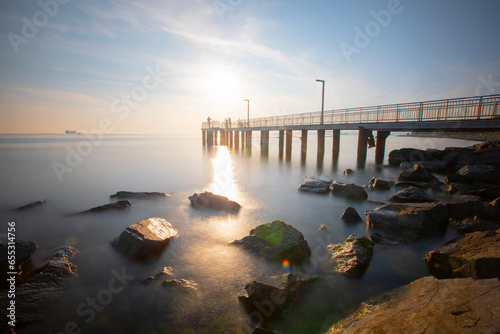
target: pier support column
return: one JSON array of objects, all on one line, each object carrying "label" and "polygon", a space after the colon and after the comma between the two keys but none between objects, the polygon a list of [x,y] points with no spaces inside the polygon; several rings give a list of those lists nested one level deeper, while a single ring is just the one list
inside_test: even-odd
[{"label": "pier support column", "polygon": [[228,130],[228,145],[229,147],[233,147],[233,132],[232,130]]},{"label": "pier support column", "polygon": [[214,134],[212,130],[207,130],[206,133],[207,131],[206,137],[207,135],[207,145],[209,146],[213,146],[214,144]]},{"label": "pier support column", "polygon": [[358,138],[357,157],[357,164],[358,168],[364,168],[366,163],[367,151],[368,137],[368,133],[369,135],[370,131],[360,127],[359,132]]},{"label": "pier support column", "polygon": [[325,140],[325,130],[318,130],[317,137],[317,153],[320,154],[324,154]]},{"label": "pier support column", "polygon": [[202,130],[202,143],[204,147],[206,144],[206,132],[208,131]]},{"label": "pier support column", "polygon": [[340,131],[342,130],[333,130],[333,147],[332,152],[333,158],[334,160],[338,160],[340,149]]},{"label": "pier support column", "polygon": [[301,135],[301,161],[302,165],[305,165],[307,152],[308,131],[309,130],[301,130],[302,134]]},{"label": "pier support column", "polygon": [[220,145],[223,146],[227,146],[227,133],[225,129],[221,129],[220,134]]},{"label": "pier support column", "polygon": [[292,130],[286,130],[285,132],[286,144],[285,142],[286,150],[286,160],[290,160],[291,159],[292,141]]},{"label": "pier support column", "polygon": [[387,137],[390,135],[390,131],[377,131],[376,142],[375,160],[376,164],[382,164],[384,159],[386,142]]},{"label": "pier support column", "polygon": [[219,132],[218,130],[214,130],[213,133],[214,142],[213,140],[214,146],[218,146],[219,144]]},{"label": "pier support column", "polygon": [[279,157],[281,158],[283,157],[284,145],[284,130],[279,130]]},{"label": "pier support column", "polygon": [[252,146],[252,131],[246,131],[246,136],[245,134],[246,143],[245,141],[246,148],[250,150]]},{"label": "pier support column", "polygon": [[261,130],[261,136],[260,140],[261,148],[261,152],[265,155],[267,155],[269,150],[269,130]]},{"label": "pier support column", "polygon": [[233,144],[235,149],[239,149],[239,131],[234,131],[234,135]]}]

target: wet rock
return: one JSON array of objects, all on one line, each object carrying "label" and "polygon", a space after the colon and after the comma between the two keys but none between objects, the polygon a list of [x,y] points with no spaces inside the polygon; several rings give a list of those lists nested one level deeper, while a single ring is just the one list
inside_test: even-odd
[{"label": "wet rock", "polygon": [[455,224],[457,227],[457,233],[462,235],[465,234],[480,231],[495,231],[500,228],[500,224],[498,222],[479,219],[476,217],[472,218],[468,218],[461,221],[457,221]]},{"label": "wet rock", "polygon": [[334,271],[344,274],[350,277],[354,277],[361,276],[367,268],[372,257],[374,244],[369,238],[362,236],[351,235],[342,243],[336,244],[332,244],[328,246]]},{"label": "wet rock", "polygon": [[372,178],[369,182],[369,189],[374,190],[389,190],[392,186],[394,183],[395,182],[378,179],[377,177],[372,177]]},{"label": "wet rock", "polygon": [[500,186],[495,186],[488,184],[479,183],[471,184],[463,184],[451,182],[449,177],[447,177],[447,183],[450,183],[448,187],[448,191],[452,194],[456,194],[457,193],[467,195],[472,195],[477,196],[490,201],[496,198],[500,197]]},{"label": "wet rock", "polygon": [[343,172],[344,176],[348,176],[355,173],[354,172],[352,169],[348,168],[349,169],[345,169]]},{"label": "wet rock", "polygon": [[308,176],[304,179],[304,183],[303,183],[299,186],[298,190],[302,191],[318,193],[328,193],[330,190],[330,185],[332,184],[333,180],[332,178],[325,176],[318,176],[312,175],[314,176]]},{"label": "wet rock", "polygon": [[213,209],[233,213],[240,211],[241,205],[234,201],[230,200],[226,197],[219,195],[207,191],[201,194],[196,193],[189,197],[192,206],[197,209]]},{"label": "wet rock", "polygon": [[497,279],[477,280],[466,278],[459,279],[439,280],[433,277],[424,277],[405,286],[390,291],[381,296],[363,303],[351,316],[335,324],[329,329],[328,334],[352,333],[423,333],[496,333],[500,327],[499,319],[496,315],[500,313],[500,305],[498,301],[500,297],[500,283]]},{"label": "wet rock", "polygon": [[404,162],[411,162],[420,161],[425,159],[425,152],[422,150],[411,148],[401,148],[403,149],[394,150],[389,153],[388,159],[388,163],[393,166],[398,166]]},{"label": "wet rock", "polygon": [[433,202],[437,202],[437,200],[431,196],[425,191],[415,187],[411,186],[394,194],[386,198],[386,200],[399,203],[412,203]]},{"label": "wet rock", "polygon": [[64,246],[51,251],[51,255],[45,259],[45,264],[40,268],[36,270],[30,278],[16,288],[16,310],[17,326],[22,326],[32,322],[42,320],[46,315],[43,311],[50,307],[56,299],[60,298],[74,280],[78,278],[78,272],[77,267],[73,260],[78,253],[77,250],[71,247]]},{"label": "wet rock", "polygon": [[303,234],[293,227],[285,223],[281,219],[270,223],[260,225],[250,231],[250,235],[239,240],[235,240],[231,244],[240,246],[252,252],[269,260],[281,261],[286,260],[293,264],[300,264],[311,256],[311,250],[307,242],[304,238]]},{"label": "wet rock", "polygon": [[449,219],[447,209],[443,204],[437,203],[409,203],[405,204],[393,204],[383,205],[371,211],[366,211],[366,222],[371,232],[370,238],[377,242],[386,242],[390,243],[399,242],[411,242],[428,236],[437,235],[444,233]]},{"label": "wet rock", "polygon": [[[7,272],[17,272],[19,277],[20,277],[25,267],[38,247],[36,243],[22,239],[16,239],[14,244],[15,248],[15,255],[14,264],[11,265],[8,260],[9,260],[9,249],[8,245],[0,245],[0,268],[4,268],[0,273],[0,288],[7,286]],[[12,258],[12,252],[11,255]]]},{"label": "wet rock", "polygon": [[320,231],[329,232],[331,231],[324,225],[321,225],[318,230]]},{"label": "wet rock", "polygon": [[178,233],[169,222],[161,218],[156,217],[144,220],[129,226],[115,239],[110,244],[115,247],[125,254],[134,258],[147,260],[154,259],[161,254],[163,250],[168,244],[172,238],[176,237]]},{"label": "wet rock", "polygon": [[129,199],[131,198],[136,199],[161,199],[165,198],[170,197],[170,195],[166,193],[160,192],[140,192],[122,191],[118,191],[117,193],[110,196],[110,198]]},{"label": "wet rock", "polygon": [[173,276],[173,268],[171,267],[164,267],[162,270],[153,276],[151,276],[148,278],[142,281],[141,283],[145,284],[156,283],[160,283],[164,281],[168,278]]},{"label": "wet rock", "polygon": [[349,200],[356,201],[363,201],[367,199],[368,195],[364,189],[360,186],[353,184],[348,184],[336,181],[331,184],[331,190],[334,195],[342,196]]},{"label": "wet rock", "polygon": [[[244,305],[248,313],[258,312],[262,317],[254,317],[250,319],[258,324],[262,324],[274,318],[282,316],[288,312],[303,296],[307,290],[317,278],[306,278],[302,279],[292,274],[286,274],[279,276],[271,277],[271,283],[267,284],[255,280],[248,283],[238,296],[238,300]],[[262,315],[262,306],[266,304],[266,312]]]},{"label": "wet rock", "polygon": [[436,177],[432,175],[430,171],[421,165],[415,164],[412,167],[401,172],[398,176],[398,181],[421,182],[430,182],[436,180]]},{"label": "wet rock", "polygon": [[481,231],[467,234],[447,243],[442,247],[428,253],[426,258],[429,271],[432,275],[438,278],[450,278],[471,277],[484,279],[485,278],[500,278],[500,231]]},{"label": "wet rock", "polygon": [[415,164],[422,166],[431,172],[444,172],[448,170],[453,166],[450,162],[443,160],[430,160],[428,161],[403,162],[399,165],[400,168],[405,170],[408,169],[412,168]]},{"label": "wet rock", "polygon": [[481,182],[491,184],[500,185],[500,168],[492,165],[466,165],[459,170],[456,174],[448,176],[447,180],[451,182],[466,183]]},{"label": "wet rock", "polygon": [[492,220],[498,222],[500,222],[500,197],[492,201],[486,205],[485,206],[481,213],[478,214],[478,217],[482,219]]},{"label": "wet rock", "polygon": [[169,289],[173,289],[177,291],[183,292],[190,293],[198,291],[198,284],[193,281],[188,280],[184,279],[172,279],[170,280],[166,280],[162,282],[161,281],[161,286]]},{"label": "wet rock", "polygon": [[344,221],[349,223],[353,223],[357,222],[362,221],[362,219],[356,210],[352,207],[347,207],[346,209],[340,217],[340,219],[344,220]]},{"label": "wet rock", "polygon": [[395,186],[400,188],[415,187],[421,189],[431,189],[436,192],[438,192],[446,190],[445,184],[439,180],[435,179],[435,180],[428,182],[419,182],[403,181],[399,181],[395,183]]},{"label": "wet rock", "polygon": [[44,200],[40,200],[22,206],[15,209],[15,211],[22,211],[34,208],[39,207],[46,204],[48,202]]},{"label": "wet rock", "polygon": [[110,211],[125,210],[129,209],[132,205],[132,203],[128,200],[123,200],[121,201],[120,201],[104,205],[92,208],[88,210],[79,213],[79,214],[96,213],[105,212]]},{"label": "wet rock", "polygon": [[457,196],[458,202],[452,202],[444,203],[448,211],[449,217],[456,220],[462,220],[469,217],[472,217],[481,213],[485,210],[486,204],[480,200],[473,196]]}]

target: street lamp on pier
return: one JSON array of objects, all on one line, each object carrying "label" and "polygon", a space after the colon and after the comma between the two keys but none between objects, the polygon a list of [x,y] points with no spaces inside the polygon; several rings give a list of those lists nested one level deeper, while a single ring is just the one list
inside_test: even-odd
[{"label": "street lamp on pier", "polygon": [[244,99],[242,100],[247,102],[247,127],[249,127],[249,101],[248,99]]},{"label": "street lamp on pier", "polygon": [[317,79],[316,81],[322,83],[322,103],[321,116],[321,120],[320,124],[322,125],[324,122],[324,92],[325,82],[326,81]]}]

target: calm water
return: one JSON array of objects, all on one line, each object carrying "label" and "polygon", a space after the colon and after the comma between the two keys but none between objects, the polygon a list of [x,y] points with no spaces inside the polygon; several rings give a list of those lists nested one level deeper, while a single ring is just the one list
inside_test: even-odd
[{"label": "calm water", "polygon": [[[79,280],[61,300],[46,310],[46,319],[17,333],[64,333],[66,322],[73,321],[85,333],[249,333],[248,316],[236,301],[238,293],[248,281],[285,273],[286,267],[266,262],[227,244],[246,235],[257,225],[281,218],[302,232],[313,250],[313,261],[307,267],[294,269],[306,274],[323,277],[287,321],[273,324],[285,333],[320,333],[366,299],[387,290],[403,285],[428,274],[423,259],[425,253],[455,235],[451,227],[445,236],[407,245],[376,248],[371,264],[361,279],[348,279],[329,272],[325,266],[325,245],[342,241],[351,234],[367,234],[364,223],[348,225],[338,219],[347,206],[353,206],[360,214],[375,207],[390,192],[369,192],[369,202],[350,203],[341,198],[297,192],[297,188],[305,175],[321,173],[342,181],[347,180],[341,173],[347,167],[356,171],[347,181],[361,185],[366,184],[372,176],[396,180],[398,169],[374,166],[374,149],[369,150],[365,170],[356,170],[357,135],[342,135],[340,158],[336,167],[331,158],[331,137],[327,137],[324,160],[317,160],[315,138],[311,131],[306,159],[301,159],[300,138],[294,137],[291,159],[280,159],[278,153],[278,139],[271,134],[269,155],[263,156],[259,149],[259,138],[254,135],[252,152],[216,147],[209,149],[201,145],[201,135],[165,135],[151,136],[121,135],[109,136],[92,146],[83,135],[0,135],[0,172],[3,178],[0,193],[0,220],[5,231],[0,231],[1,241],[6,239],[6,222],[14,220],[17,225],[17,237],[35,241],[39,247],[34,260],[39,263],[48,251],[62,245],[70,245],[81,251],[76,260],[80,276]],[[109,243],[129,225],[151,217],[164,217],[180,232],[160,258],[152,263],[133,262],[110,247]],[[78,212],[110,202],[109,195],[121,190],[166,192],[173,195],[168,199],[148,201],[132,200],[133,207],[127,212],[74,216]],[[187,196],[205,190],[210,190],[234,199],[244,206],[238,215],[215,215],[191,209]],[[199,292],[191,294],[168,295],[150,287],[134,284],[161,270],[165,266],[173,267],[174,277],[192,280],[198,284]],[[474,142],[445,139],[415,138],[391,135],[388,139],[386,155],[394,148],[408,147],[441,149],[448,146],[468,146]],[[113,271],[124,272],[132,278],[125,289],[115,294],[90,317],[88,298],[97,298],[113,277]],[[46,206],[14,214],[11,209],[41,199],[49,201]],[[58,179],[52,163],[67,164],[68,155],[70,166]],[[68,153],[79,149],[84,155],[81,160]],[[331,232],[318,232],[319,225],[326,225]]]}]

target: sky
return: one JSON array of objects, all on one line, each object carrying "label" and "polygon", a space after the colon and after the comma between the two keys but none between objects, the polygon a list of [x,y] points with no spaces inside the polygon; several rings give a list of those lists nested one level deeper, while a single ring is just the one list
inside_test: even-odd
[{"label": "sky", "polygon": [[315,0],[146,0],[142,1],[112,0],[87,1],[67,0],[14,1],[0,0],[0,133],[61,133],[68,129],[81,132],[126,133],[196,133],[208,116],[215,120],[246,118],[247,104],[244,99],[250,100],[250,117],[262,117],[321,110],[321,85],[316,79],[325,80],[325,110],[493,94],[500,93],[500,0]]}]

